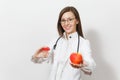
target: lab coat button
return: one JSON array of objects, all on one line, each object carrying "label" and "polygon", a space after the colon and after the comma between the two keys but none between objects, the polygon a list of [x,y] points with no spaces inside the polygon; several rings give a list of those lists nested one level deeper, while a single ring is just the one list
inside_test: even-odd
[{"label": "lab coat button", "polygon": [[68,38],[73,38],[71,36]]}]

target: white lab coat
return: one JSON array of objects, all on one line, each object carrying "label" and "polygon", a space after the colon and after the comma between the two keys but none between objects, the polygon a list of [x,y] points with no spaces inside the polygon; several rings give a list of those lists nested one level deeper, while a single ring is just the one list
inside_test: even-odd
[{"label": "white lab coat", "polygon": [[[78,35],[76,31],[75,33],[70,34],[68,37],[68,40],[66,37],[64,32],[64,36],[61,38],[60,38],[58,42],[55,50],[52,50],[55,43],[57,39],[53,40],[49,45],[46,46],[49,46],[51,50],[50,49],[49,55],[50,53],[48,60],[50,63],[52,60],[52,67],[49,78],[47,79],[50,80],[81,80],[81,69],[79,68],[75,68],[70,65],[70,60],[69,58],[71,53],[76,52],[77,52],[78,39]],[[80,37],[79,52],[80,53],[81,53],[83,57],[83,61],[84,59],[88,64],[88,66],[83,68],[84,69],[90,70],[93,71],[94,67],[95,69],[96,64],[91,55],[91,53],[90,44],[88,40],[83,38],[79,36]]]}]

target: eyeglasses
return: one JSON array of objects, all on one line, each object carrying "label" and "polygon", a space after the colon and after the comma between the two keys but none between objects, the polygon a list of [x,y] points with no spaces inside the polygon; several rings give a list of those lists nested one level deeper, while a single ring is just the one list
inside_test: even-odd
[{"label": "eyeglasses", "polygon": [[75,18],[68,18],[67,20],[63,19],[62,21],[61,19],[61,24],[65,24],[66,22],[71,23],[72,23]]}]

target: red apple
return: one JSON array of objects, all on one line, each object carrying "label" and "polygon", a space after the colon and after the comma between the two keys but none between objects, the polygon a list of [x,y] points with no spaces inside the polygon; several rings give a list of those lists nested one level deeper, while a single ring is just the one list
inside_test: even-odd
[{"label": "red apple", "polygon": [[81,54],[79,53],[72,53],[70,56],[71,63],[75,64],[79,64],[83,63],[83,59]]},{"label": "red apple", "polygon": [[45,51],[49,51],[51,49],[48,47],[44,47],[40,50]]}]

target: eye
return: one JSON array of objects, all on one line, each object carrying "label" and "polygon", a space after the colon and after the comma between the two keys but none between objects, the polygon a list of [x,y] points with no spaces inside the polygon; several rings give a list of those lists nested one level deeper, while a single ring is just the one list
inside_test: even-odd
[{"label": "eye", "polygon": [[67,20],[61,20],[61,22],[65,22]]},{"label": "eye", "polygon": [[74,19],[71,18],[67,20],[71,21]]},{"label": "eye", "polygon": [[66,22],[67,21],[63,19],[62,21],[61,19],[61,22],[62,24]]}]

